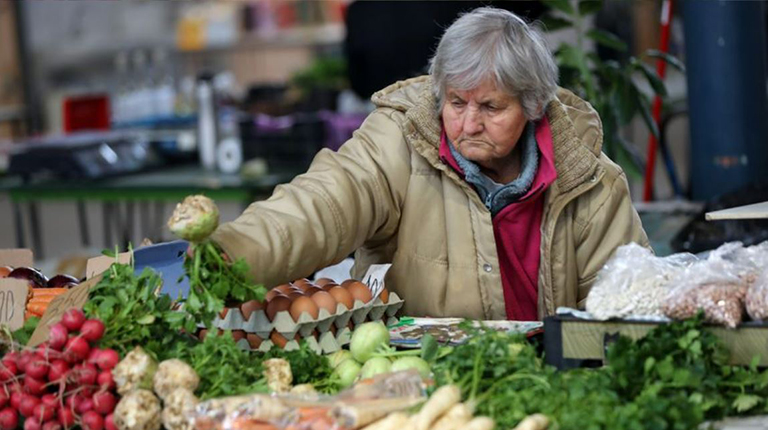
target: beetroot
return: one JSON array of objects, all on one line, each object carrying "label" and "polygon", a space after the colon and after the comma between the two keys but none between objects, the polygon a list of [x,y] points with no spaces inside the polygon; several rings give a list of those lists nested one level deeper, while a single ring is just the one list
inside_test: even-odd
[{"label": "beetroot", "polygon": [[61,319],[61,323],[71,332],[80,330],[82,326],[86,319],[84,314],[81,310],[72,308],[65,312]]},{"label": "beetroot", "polygon": [[90,348],[86,340],[81,337],[72,337],[67,342],[64,351],[64,358],[67,362],[72,363],[83,361],[87,358],[90,351]]},{"label": "beetroot", "polygon": [[89,411],[84,413],[81,419],[82,423],[83,430],[102,430],[104,426],[104,421],[101,415],[93,411]]},{"label": "beetroot", "polygon": [[95,342],[101,339],[105,330],[104,323],[99,320],[95,319],[89,319],[83,323],[80,332],[83,337],[90,342]]},{"label": "beetroot", "polygon": [[64,274],[60,274],[54,276],[48,280],[47,285],[48,288],[63,288],[68,287],[69,284],[75,284],[75,285],[79,284],[79,280],[72,276]]},{"label": "beetroot", "polygon": [[0,429],[4,430],[8,430],[15,429],[18,425],[18,414],[16,410],[12,408],[5,408],[0,411]]},{"label": "beetroot", "polygon": [[98,392],[93,397],[94,410],[100,414],[105,415],[113,412],[117,401],[115,397],[112,393],[108,392]]},{"label": "beetroot", "polygon": [[115,350],[111,349],[107,349],[102,351],[95,357],[96,363],[100,369],[105,370],[111,370],[116,366],[119,361],[119,354]]},{"label": "beetroot", "polygon": [[49,339],[48,341],[50,348],[60,351],[66,344],[68,339],[69,333],[68,329],[60,322],[50,327],[49,332]]}]

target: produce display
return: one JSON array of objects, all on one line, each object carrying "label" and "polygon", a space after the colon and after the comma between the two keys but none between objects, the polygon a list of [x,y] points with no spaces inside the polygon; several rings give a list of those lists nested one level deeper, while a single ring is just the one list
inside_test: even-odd
[{"label": "produce display", "polygon": [[64,293],[81,282],[78,279],[72,276],[64,274],[59,274],[52,277],[48,278],[37,269],[32,267],[24,267],[0,266],[0,279],[7,278],[24,280],[28,282],[29,292],[25,313],[25,320],[34,317],[40,318],[45,312],[49,304],[55,297]]},{"label": "produce display", "polygon": [[[640,317],[667,320],[636,341],[619,335],[607,347],[603,367],[559,370],[544,363],[541,345],[495,322],[464,321],[450,334],[439,330],[440,344],[428,329],[420,331],[416,350],[393,348],[391,333],[403,328],[394,316],[404,303],[394,292],[372,288],[357,280],[299,279],[267,289],[253,283],[244,260],[230,261],[208,237],[218,223],[218,210],[211,200],[194,195],[178,206],[169,224],[173,232],[192,242],[184,267],[191,284],[186,298],[161,294],[163,277],[149,267],[138,274],[132,264],[113,263],[89,291],[83,308],[37,313],[50,323],[46,341],[26,347],[40,319],[30,315],[22,329],[2,335],[3,356],[0,361],[0,429],[195,429],[386,430],[513,429],[517,430],[620,429],[696,429],[704,422],[733,416],[768,414],[768,371],[758,368],[759,356],[748,366],[731,365],[727,348],[706,326],[712,323],[737,328],[744,318],[764,319],[768,300],[768,243],[750,247],[728,243],[704,259],[685,254],[660,258],[633,244],[620,249],[603,269],[587,302],[587,310],[600,319]],[[28,310],[51,294],[67,294],[77,281],[62,275],[49,279],[31,268],[0,268],[0,275],[13,275],[29,282]]]}]

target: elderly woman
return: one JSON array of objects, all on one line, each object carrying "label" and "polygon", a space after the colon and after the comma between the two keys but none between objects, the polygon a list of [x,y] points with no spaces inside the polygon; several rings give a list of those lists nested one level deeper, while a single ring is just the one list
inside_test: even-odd
[{"label": "elderly woman", "polygon": [[359,279],[370,264],[393,263],[386,277],[387,287],[405,299],[406,315],[487,319],[536,320],[553,313],[558,306],[582,307],[596,275],[617,246],[633,241],[647,245],[647,239],[629,196],[625,174],[601,152],[602,132],[600,119],[591,105],[557,86],[558,70],[540,32],[510,12],[484,7],[460,17],[444,34],[431,61],[430,75],[396,83],[372,95],[377,108],[337,153],[325,149],[317,155],[307,173],[278,188],[270,199],[252,204],[236,221],[222,225],[212,236],[231,258],[246,258],[257,281],[271,287],[338,262],[356,250],[353,276]]}]

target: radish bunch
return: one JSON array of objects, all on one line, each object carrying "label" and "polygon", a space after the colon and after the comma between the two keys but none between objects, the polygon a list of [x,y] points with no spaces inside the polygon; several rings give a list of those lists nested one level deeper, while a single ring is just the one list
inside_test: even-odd
[{"label": "radish bunch", "polygon": [[0,430],[19,428],[22,418],[24,430],[47,430],[64,429],[78,426],[88,430],[115,429],[112,416],[117,401],[116,386],[111,372],[119,360],[119,354],[111,349],[99,349],[94,346],[101,338],[105,330],[104,323],[95,319],[87,319],[81,310],[71,309],[64,314],[60,322],[50,327],[49,340],[36,348],[9,352],[0,361]]}]

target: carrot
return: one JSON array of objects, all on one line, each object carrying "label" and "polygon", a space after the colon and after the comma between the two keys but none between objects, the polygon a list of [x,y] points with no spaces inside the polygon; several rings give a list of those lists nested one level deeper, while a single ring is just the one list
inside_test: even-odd
[{"label": "carrot", "polygon": [[34,297],[27,302],[28,304],[33,303],[43,303],[47,304],[51,302],[56,296],[44,296],[42,297]]},{"label": "carrot", "polygon": [[456,404],[461,400],[461,394],[459,388],[454,385],[446,385],[436,390],[414,418],[414,422],[416,430],[427,430],[437,418]]},{"label": "carrot", "polygon": [[70,289],[64,288],[33,288],[32,293],[33,297],[50,296],[55,296],[66,293]]},{"label": "carrot", "polygon": [[26,320],[32,317],[36,317],[40,318],[42,315],[37,314],[29,311],[25,311],[24,319]]},{"label": "carrot", "polygon": [[47,303],[28,303],[27,308],[28,311],[34,313],[41,315],[44,314],[49,304]]}]

